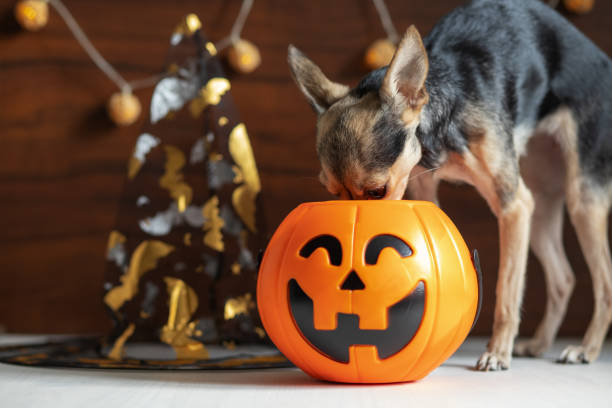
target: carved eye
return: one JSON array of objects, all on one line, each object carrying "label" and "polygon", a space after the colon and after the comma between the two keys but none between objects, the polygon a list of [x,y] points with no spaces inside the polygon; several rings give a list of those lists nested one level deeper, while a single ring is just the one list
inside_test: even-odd
[{"label": "carved eye", "polygon": [[368,190],[366,191],[366,195],[368,199],[381,199],[385,197],[387,192],[387,187],[385,184],[385,186],[374,189]]},{"label": "carved eye", "polygon": [[340,266],[342,259],[342,247],[340,241],[335,237],[331,235],[321,235],[312,239],[305,244],[300,251],[300,256],[307,258],[317,249],[321,247],[326,249],[331,264],[335,266]]},{"label": "carved eye", "polygon": [[413,252],[409,245],[399,238],[392,235],[383,234],[374,237],[368,244],[366,248],[365,257],[366,264],[373,265],[377,263],[381,251],[385,248],[390,247],[396,250],[400,257],[404,258],[410,256]]}]

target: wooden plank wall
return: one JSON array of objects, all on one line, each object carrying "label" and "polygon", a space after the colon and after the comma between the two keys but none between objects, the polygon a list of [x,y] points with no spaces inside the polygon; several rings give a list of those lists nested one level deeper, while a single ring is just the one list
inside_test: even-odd
[{"label": "wooden plank wall", "polygon": [[[126,170],[126,162],[142,123],[119,129],[108,122],[102,106],[115,88],[87,58],[56,13],[52,13],[48,26],[38,33],[22,32],[12,19],[13,1],[1,0],[0,9],[0,323],[10,332],[102,332],[110,326],[101,305],[106,238],[113,226]],[[290,210],[302,201],[325,200],[330,198],[317,181],[318,164],[314,148],[315,116],[290,79],[286,62],[287,44],[294,43],[316,61],[332,79],[354,85],[365,72],[361,64],[364,47],[384,35],[370,0],[257,0],[244,30],[244,37],[259,45],[264,62],[254,74],[233,77],[232,92],[250,132],[264,187],[267,225],[271,231]],[[169,35],[181,17],[190,12],[200,14],[209,37],[216,41],[228,33],[240,6],[239,0],[188,0],[172,2],[155,0],[65,1],[101,53],[129,80],[159,72],[166,55]],[[476,332],[488,333],[491,327],[498,252],[496,222],[481,198],[470,187],[443,185],[441,192],[441,204],[458,225],[469,245],[480,250],[485,277],[486,300]],[[566,248],[579,280],[561,333],[580,336],[587,324],[592,310],[591,283],[573,231],[566,225]],[[438,19],[462,1],[457,0],[387,0],[394,22],[402,30],[413,23],[426,34]],[[530,256],[528,282],[523,311],[522,333],[531,334],[543,312],[546,297],[542,272],[536,260]],[[598,0],[593,13],[582,17],[572,17],[572,21],[605,51],[612,55],[612,36],[609,31],[612,15],[612,2]],[[144,106],[148,105],[151,89],[136,92]]]}]

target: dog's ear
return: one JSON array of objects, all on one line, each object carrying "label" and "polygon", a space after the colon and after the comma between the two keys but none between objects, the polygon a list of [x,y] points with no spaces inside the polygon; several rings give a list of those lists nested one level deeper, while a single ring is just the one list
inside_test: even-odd
[{"label": "dog's ear", "polygon": [[346,86],[330,81],[323,73],[319,67],[294,46],[290,45],[288,51],[288,62],[294,79],[297,84],[303,93],[308,99],[312,107],[318,114],[322,114],[326,110],[335,102],[345,96],[350,89]]},{"label": "dog's ear", "polygon": [[411,25],[400,42],[386,73],[383,82],[380,92],[381,99],[386,103],[403,110],[405,114],[418,113],[422,107],[428,100],[428,95],[425,88],[425,82],[428,71],[428,57],[420,35],[414,25]]}]

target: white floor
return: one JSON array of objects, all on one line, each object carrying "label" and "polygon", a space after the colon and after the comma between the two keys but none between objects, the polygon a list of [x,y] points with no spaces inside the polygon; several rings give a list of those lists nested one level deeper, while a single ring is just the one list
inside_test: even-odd
[{"label": "white floor", "polygon": [[[282,369],[253,371],[197,372],[161,372],[36,368],[0,364],[0,407],[12,408],[21,407],[71,407],[150,408],[161,407],[198,408],[235,407],[329,407],[342,408],[390,406],[422,408],[441,407],[612,407],[612,342],[608,341],[600,358],[595,364],[568,366],[557,364],[553,361],[570,341],[561,339],[543,359],[514,359],[510,371],[485,373],[473,371],[471,367],[485,346],[485,339],[476,338],[468,340],[452,358],[420,382],[406,384],[365,386],[332,384],[314,381],[297,369]],[[20,338],[0,335],[0,344],[14,343]]]}]

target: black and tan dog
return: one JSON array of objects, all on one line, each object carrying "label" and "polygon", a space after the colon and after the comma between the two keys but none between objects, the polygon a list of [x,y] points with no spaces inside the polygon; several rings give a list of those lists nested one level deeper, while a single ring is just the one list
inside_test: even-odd
[{"label": "black and tan dog", "polygon": [[533,338],[515,345],[514,354],[538,356],[553,343],[574,286],[574,277],[563,248],[561,232],[565,205],[576,231],[594,282],[595,312],[581,345],[566,348],[559,359],[566,363],[593,362],[598,356],[612,318],[612,265],[607,234],[607,219],[612,197],[612,63],[606,55],[555,11],[536,0],[477,0],[445,16],[423,41],[414,26],[407,30],[389,66],[369,73],[354,89],[330,81],[316,65],[294,47],[289,48],[289,64],[297,83],[318,114],[316,147],[322,166],[320,179],[331,193],[345,199],[402,199],[407,189],[412,198],[435,201],[439,179],[470,183],[482,195],[499,221],[500,255],[493,334],[486,351],[476,364],[479,370],[508,369],[518,328],[529,244],[543,266],[546,276],[548,300],[544,317]]}]

